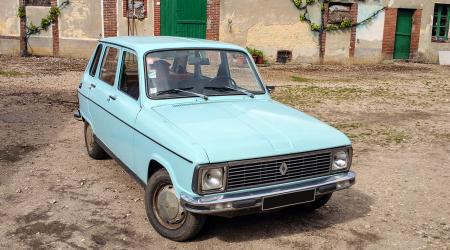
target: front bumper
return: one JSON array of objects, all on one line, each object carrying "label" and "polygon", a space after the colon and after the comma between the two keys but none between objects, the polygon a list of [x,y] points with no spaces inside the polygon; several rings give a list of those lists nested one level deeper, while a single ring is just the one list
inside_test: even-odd
[{"label": "front bumper", "polygon": [[303,181],[270,187],[265,189],[241,192],[237,193],[212,195],[204,197],[191,197],[181,194],[181,204],[189,212],[201,214],[214,214],[237,211],[245,209],[262,208],[262,201],[264,197],[279,195],[313,189],[316,189],[316,196],[320,196],[326,194],[336,191],[348,188],[354,184],[356,174],[350,170],[349,172],[336,174]]}]

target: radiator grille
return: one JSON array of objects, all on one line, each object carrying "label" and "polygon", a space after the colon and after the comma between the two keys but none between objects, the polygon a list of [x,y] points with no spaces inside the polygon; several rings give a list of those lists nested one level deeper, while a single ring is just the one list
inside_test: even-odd
[{"label": "radiator grille", "polygon": [[[295,181],[329,174],[331,165],[331,152],[322,152],[318,153],[312,153],[295,155],[287,157],[286,156],[261,159],[261,160],[247,161],[240,163],[238,162],[232,163],[228,169],[227,189],[232,190],[267,185],[284,182]],[[282,171],[282,165],[286,165],[287,169],[283,176]]]}]

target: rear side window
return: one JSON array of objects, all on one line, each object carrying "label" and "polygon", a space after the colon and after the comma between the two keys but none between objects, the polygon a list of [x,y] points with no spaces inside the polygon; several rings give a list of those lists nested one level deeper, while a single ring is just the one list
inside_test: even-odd
[{"label": "rear side window", "polygon": [[114,85],[115,81],[118,58],[119,54],[117,49],[113,47],[107,47],[106,49],[104,58],[102,62],[102,65],[99,79],[111,85]]},{"label": "rear side window", "polygon": [[100,44],[97,48],[95,54],[90,68],[89,73],[91,76],[95,76],[97,71],[99,61],[103,46]]},{"label": "rear side window", "polygon": [[138,70],[137,57],[133,54],[125,51],[122,58],[123,58],[121,73],[120,80],[120,85],[119,87],[121,91],[127,94],[133,98],[137,100],[139,97],[139,85]]}]

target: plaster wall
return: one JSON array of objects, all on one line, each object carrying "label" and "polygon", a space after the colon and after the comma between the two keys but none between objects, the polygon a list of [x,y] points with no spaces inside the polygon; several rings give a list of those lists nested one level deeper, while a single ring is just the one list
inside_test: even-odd
[{"label": "plaster wall", "polygon": [[[368,23],[358,26],[356,30],[356,38],[355,53],[354,62],[361,62],[374,63],[383,60],[382,53],[382,46],[384,26],[385,15],[385,11],[382,11]],[[364,3],[366,2],[358,2],[358,14],[357,21],[360,22],[368,18],[374,13],[384,7],[376,2]]]},{"label": "plaster wall", "polygon": [[349,57],[350,43],[350,39],[351,33],[348,29],[344,31],[335,31],[327,32],[326,37],[326,43],[325,50],[324,61],[328,63],[337,63],[348,62]]},{"label": "plaster wall", "polygon": [[101,1],[83,0],[78,0],[76,1],[71,1],[69,5],[62,10],[59,20],[60,39],[59,42],[59,55],[64,56],[80,58],[88,58],[94,49],[98,41],[102,36],[103,31],[102,20],[102,10]]},{"label": "plaster wall", "polygon": [[[311,31],[307,23],[299,21],[299,11],[291,1],[269,0],[221,0],[220,9],[220,40],[263,50],[268,60],[274,63],[278,50],[291,50],[293,54],[293,62],[319,62],[319,48],[318,33]],[[102,12],[101,0],[74,0],[62,11],[59,19],[60,45],[60,56],[89,57],[99,38],[103,37]],[[358,21],[363,20],[383,6],[394,8],[404,8],[421,9],[422,13],[418,54],[419,58],[427,62],[437,63],[439,50],[450,51],[450,42],[443,43],[433,42],[431,38],[434,7],[435,3],[450,4],[450,0],[367,0],[358,2]],[[382,12],[368,23],[357,27],[354,62],[378,62],[382,60],[381,50],[382,46],[385,14]],[[0,0],[0,54],[18,54],[19,48],[19,18],[16,16],[19,0]],[[325,62],[349,62],[350,31],[327,32],[325,52]],[[52,55],[52,36],[50,27],[48,31],[43,31],[39,34],[32,36],[29,41],[31,53],[38,55]],[[154,35],[154,24],[153,20],[154,0],[147,0],[147,17],[141,21],[135,20],[136,35]],[[49,7],[26,6],[28,23],[32,22],[39,26],[41,18],[48,15]],[[118,0],[117,4],[118,24],[118,35],[128,35],[128,27],[127,18],[123,17],[122,5],[124,0]],[[320,7],[316,5],[308,8],[314,23],[320,23]],[[345,2],[350,0],[340,0]]]},{"label": "plaster wall", "polygon": [[0,36],[0,54],[11,55],[18,55],[20,50],[20,44],[18,39],[2,39]]},{"label": "plaster wall", "polygon": [[70,38],[91,39],[98,39],[102,37],[102,24],[101,1],[83,0],[70,1],[70,4],[61,10],[61,15],[59,21],[60,37],[66,39]]},{"label": "plaster wall", "polygon": [[19,5],[17,0],[1,0],[0,3],[0,54],[14,55],[19,53],[20,47],[18,38],[19,36],[19,25],[20,21],[17,15],[17,10]]},{"label": "plaster wall", "polygon": [[95,39],[90,39],[68,38],[60,38],[59,42],[60,46],[59,55],[64,57],[83,58],[89,58],[94,50],[99,40]]},{"label": "plaster wall", "polygon": [[[291,50],[293,53],[293,62],[317,62],[319,59],[319,48],[318,37],[316,33],[311,32],[308,24],[299,21],[299,10],[295,7],[291,1],[267,0],[223,0],[221,3],[220,26],[219,36],[221,41],[233,43],[243,46],[248,46],[263,50],[267,59],[273,63],[276,59],[277,50]],[[310,7],[311,17],[318,19],[313,22],[320,22],[320,10],[319,6]]]},{"label": "plaster wall", "polygon": [[[41,23],[41,19],[46,17],[49,13],[50,8],[48,7],[34,6],[28,6],[26,7],[27,21],[27,25],[29,25],[32,23],[37,26],[40,27]],[[43,30],[39,33],[31,36],[34,37],[42,37],[40,38],[47,37],[51,37],[52,35],[51,30],[51,26],[49,26],[47,30]]]},{"label": "plaster wall", "polygon": [[17,0],[1,0],[0,3],[0,36],[18,36],[19,34],[19,19],[17,16],[17,10],[19,6]]},{"label": "plaster wall", "polygon": [[[30,36],[28,42],[29,48],[29,52],[34,55],[42,55],[49,56],[53,54],[52,45],[52,30],[50,25],[47,30],[42,30],[40,33]],[[47,16],[49,12],[50,7],[34,6],[26,6],[27,20],[27,25],[30,25],[32,23],[37,26],[40,26],[41,22],[41,19]]]}]

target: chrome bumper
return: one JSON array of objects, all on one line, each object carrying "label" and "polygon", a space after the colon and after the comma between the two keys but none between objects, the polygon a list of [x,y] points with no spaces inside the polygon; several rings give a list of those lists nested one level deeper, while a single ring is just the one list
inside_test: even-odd
[{"label": "chrome bumper", "polygon": [[316,196],[319,196],[336,191],[348,188],[354,184],[356,174],[350,170],[349,172],[326,176],[303,181],[275,186],[266,188],[266,189],[227,194],[220,194],[201,197],[189,197],[186,195],[181,194],[181,205],[189,212],[201,214],[213,214],[227,212],[231,212],[245,209],[256,208],[262,208],[262,201],[263,197],[278,195],[306,190],[315,189],[316,191]]}]

